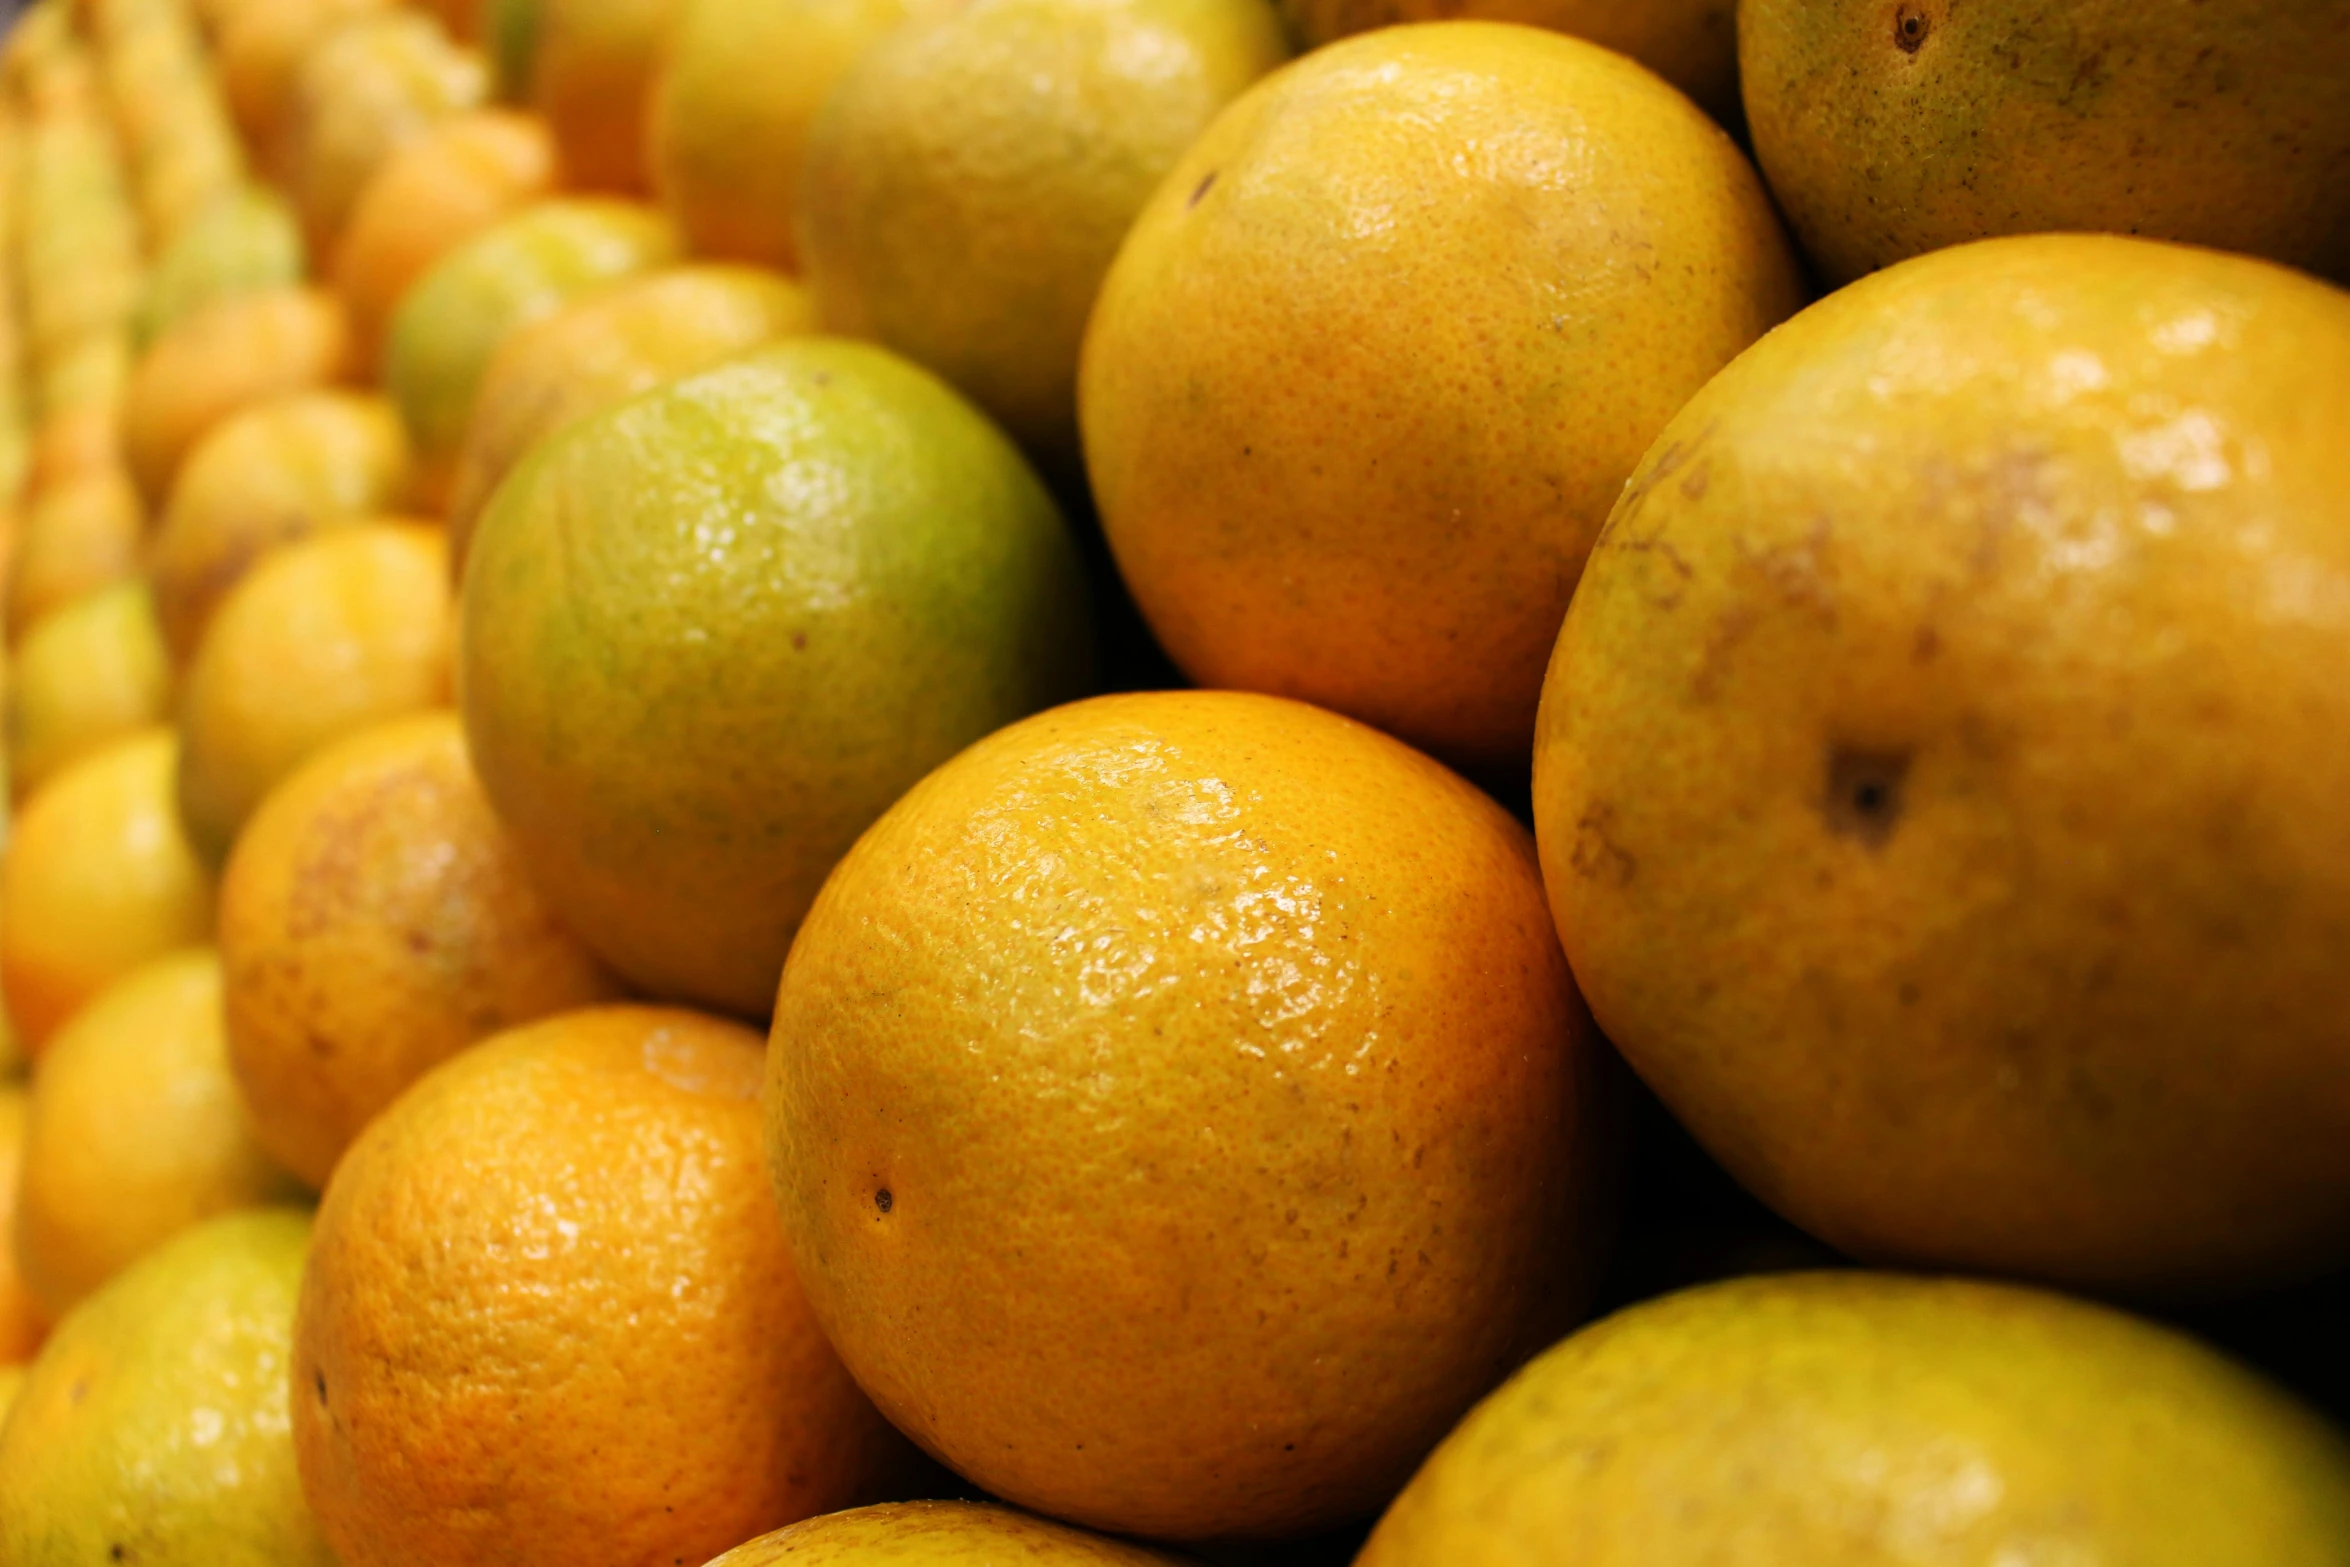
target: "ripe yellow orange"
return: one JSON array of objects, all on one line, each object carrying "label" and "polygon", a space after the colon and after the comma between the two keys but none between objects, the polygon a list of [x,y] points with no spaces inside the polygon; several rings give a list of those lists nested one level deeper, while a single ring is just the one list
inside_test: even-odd
[{"label": "ripe yellow orange", "polygon": [[1185,156],[1137,221],[1103,287],[1086,338],[1080,392],[1086,462],[1119,568],[1166,651],[1200,684],[1271,691],[1334,707],[1464,763],[1523,766],[1550,647],[1592,541],[1625,480],[1659,430],[1714,372],[1801,302],[1797,265],[1759,178],[1722,129],[1648,71],[1580,39],[1496,22],[1441,22],[1381,29],[1319,49],[1235,100]]},{"label": "ripe yellow orange", "polygon": [[137,575],[145,512],[134,484],[119,468],[102,465],[83,475],[37,489],[17,528],[7,585],[7,627],[10,642],[17,641],[35,622],[91,593]]},{"label": "ripe yellow orange", "polygon": [[1038,455],[1073,464],[1077,451],[1076,383],[1080,345],[1101,280],[1151,193],[1226,103],[1288,56],[1277,18],[1264,0],[969,0],[937,15],[910,20],[877,42],[844,74],[808,133],[798,180],[797,233],[810,286],[826,329],[879,342],[941,374]]},{"label": "ripe yellow orange", "polygon": [[580,417],[748,350],[769,338],[810,330],[814,314],[804,291],[779,274],[749,267],[707,264],[664,269],[611,286],[509,335],[488,363],[457,459],[448,515],[452,567],[460,576],[475,522],[506,474],[538,442]]},{"label": "ripe yellow orange", "polygon": [[2151,1567],[2331,1561],[2350,1551],[2350,1448],[2316,1413],[2185,1335],[2100,1307],[2012,1285],[1847,1271],[1733,1280],[1640,1304],[1557,1345],[1485,1402],[1442,1444],[1380,1522],[1358,1567],[1508,1567],[1570,1561],[1578,1567],[1652,1567],[1658,1563],[1855,1564],[2126,1562]]},{"label": "ripe yellow orange", "polygon": [[148,585],[133,579],[92,592],[35,622],[10,658],[6,678],[6,752],[10,795],[19,802],[69,764],[133,732],[167,721],[171,670]]},{"label": "ripe yellow orange", "polygon": [[613,982],[536,894],[473,776],[457,717],[442,712],[385,722],[323,749],[268,795],[239,839],[222,877],[218,920],[230,1055],[262,1144],[297,1175],[321,1189],[350,1141],[411,1082],[442,1060],[489,1034],[617,995]]},{"label": "ripe yellow orange", "polygon": [[1627,487],[1563,626],[1545,690],[1533,806],[1557,924],[1601,1026],[1686,1125],[1752,1192],[1843,1252],[1902,1265],[2020,1274],[2106,1290],[2225,1291],[2333,1268],[2350,1242],[2350,979],[2336,935],[2350,923],[2350,645],[2350,294],[2253,259],[2113,236],[1995,240],[1921,256],[1832,295],[1754,347],[1678,414]]},{"label": "ripe yellow orange", "polygon": [[408,288],[443,255],[514,210],[551,192],[557,176],[552,139],[539,119],[499,108],[452,114],[390,155],[359,194],[332,259],[332,281],[350,313],[361,364],[372,367],[379,361],[389,324]]},{"label": "ripe yellow orange", "polygon": [[193,948],[154,960],[107,987],[58,1031],[43,1057],[31,1098],[18,1203],[16,1250],[25,1279],[54,1320],[123,1268],[182,1230],[221,1212],[295,1198],[300,1190],[256,1143],[230,1071],[223,1032],[221,968],[211,948]]},{"label": "ripe yellow orange", "polygon": [[688,0],[649,111],[649,159],[654,187],[695,253],[793,269],[799,266],[794,221],[798,175],[808,128],[839,78],[872,44],[905,19],[937,10],[944,0]]},{"label": "ripe yellow orange", "polygon": [[0,869],[0,989],[22,1045],[37,1060],[54,1030],[97,991],[153,958],[208,939],[212,929],[213,886],[181,828],[172,795],[179,748],[171,730],[157,728],[115,743],[65,769],[38,791],[17,816]]},{"label": "ripe yellow orange", "polygon": [[647,107],[684,0],[538,0],[528,75],[530,106],[545,117],[556,139],[568,183],[581,190],[642,194],[650,191],[645,152]]},{"label": "ripe yellow orange", "polygon": [[[46,1316],[24,1281],[15,1256],[14,1238],[28,1105],[27,1092],[21,1084],[0,1082],[0,1368],[15,1367],[31,1357],[45,1334]],[[0,1392],[0,1428],[6,1423],[6,1395]]]},{"label": "ripe yellow orange", "polygon": [[216,55],[221,88],[236,123],[263,174],[282,182],[291,171],[290,127],[297,74],[305,55],[348,19],[391,9],[395,0],[238,0],[236,11],[223,30]]},{"label": "ripe yellow orange", "polygon": [[138,342],[147,343],[204,306],[239,293],[299,284],[305,269],[300,225],[288,202],[271,187],[247,182],[220,194],[192,217],[157,256],[151,269],[135,331]]},{"label": "ripe yellow orange", "polygon": [[225,419],[205,436],[187,458],[149,550],[147,566],[162,629],[175,665],[191,660],[220,602],[267,552],[328,527],[400,510],[413,479],[405,432],[389,403],[378,395],[341,390],[297,392],[259,404]]},{"label": "ripe yellow orange", "polygon": [[398,8],[345,21],[304,55],[297,72],[287,135],[291,165],[288,184],[301,213],[310,253],[323,261],[333,257],[352,208],[370,179],[400,147],[419,138],[440,118],[478,106],[488,92],[487,65],[476,52],[452,44],[437,19],[412,9]]},{"label": "ripe yellow orange", "polygon": [[15,1414],[0,1433],[0,1561],[110,1564],[202,1563],[204,1567],[336,1567],[301,1496],[288,1431],[287,1349],[310,1223],[300,1210],[276,1208],[225,1215],[187,1230],[118,1277],[64,1322],[28,1376]]},{"label": "ripe yellow orange", "polygon": [[882,1563],[920,1563],[924,1567],[990,1567],[1014,1559],[1026,1567],[1175,1567],[1183,1560],[1170,1554],[1094,1535],[1005,1507],[960,1501],[918,1501],[876,1505],[812,1518],[740,1546],[711,1562],[707,1567],[868,1567]]},{"label": "ripe yellow orange", "polygon": [[295,1328],[294,1430],[304,1487],[345,1567],[558,1567],[584,1561],[697,1562],[756,1532],[873,1496],[901,1460],[902,1446],[841,1368],[804,1305],[761,1168],[758,1101],[762,1041],[742,1026],[672,1009],[606,1006],[568,1014],[502,1035],[446,1062],[403,1095],[348,1151],[323,1201]]},{"label": "ripe yellow orange", "polygon": [[140,361],[130,383],[123,408],[123,445],[130,472],[152,508],[164,506],[182,460],[212,428],[239,410],[287,393],[342,381],[351,368],[350,336],[344,311],[332,295],[314,288],[282,288],[232,296],[202,309],[157,339]]},{"label": "ripe yellow orange", "polygon": [[542,444],[504,484],[473,539],[463,586],[462,696],[475,765],[539,885],[591,948],[642,990],[755,1017],[768,1011],[791,935],[835,859],[904,788],[973,739],[1087,685],[1091,650],[1082,571],[1063,518],[1011,443],[938,379],[870,345],[810,337],[785,340],[574,423]]},{"label": "ripe yellow orange", "polygon": [[1428,758],[1353,721],[1277,697],[1196,692],[1098,698],[1042,714],[983,739],[916,785],[842,860],[790,948],[768,1054],[770,1161],[792,1249],[818,1320],[881,1410],[931,1453],[1002,1499],[1105,1530],[1179,1539],[1303,1534],[1378,1508],[1474,1399],[1575,1320],[1605,1235],[1607,1112],[1603,1056],[1548,922],[1530,836],[1490,800]]},{"label": "ripe yellow orange", "polygon": [[222,861],[246,819],[272,787],[324,744],[380,720],[449,704],[452,612],[443,530],[423,524],[380,521],[346,527],[282,547],[258,564],[224,601],[185,675],[178,717],[182,748],[176,796],[191,840],[210,864]]}]

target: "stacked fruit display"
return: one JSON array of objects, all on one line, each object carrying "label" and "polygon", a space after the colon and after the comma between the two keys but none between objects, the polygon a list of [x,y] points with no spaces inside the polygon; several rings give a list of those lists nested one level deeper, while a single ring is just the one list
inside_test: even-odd
[{"label": "stacked fruit display", "polygon": [[9,814],[0,817],[0,1567],[760,1567],[769,1563],[2350,1567],[2350,1461],[2327,1357],[2350,1252],[2350,279],[2350,0],[1425,0],[37,0],[0,63],[0,528]]}]

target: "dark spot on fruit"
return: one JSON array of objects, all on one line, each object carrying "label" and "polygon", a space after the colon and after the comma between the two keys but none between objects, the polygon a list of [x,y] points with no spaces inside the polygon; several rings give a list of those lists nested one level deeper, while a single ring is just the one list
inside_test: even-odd
[{"label": "dark spot on fruit", "polygon": [[109,1560],[116,1562],[123,1562],[129,1560],[129,1551],[125,1545],[119,1542],[109,1545]]},{"label": "dark spot on fruit", "polygon": [[833,378],[830,371],[815,371],[811,378],[813,384],[820,387],[830,385]]},{"label": "dark spot on fruit", "polygon": [[325,1405],[328,1399],[327,1383],[322,1370],[314,1373],[314,1384],[317,1397],[321,1405]]},{"label": "dark spot on fruit", "polygon": [[875,1203],[878,1210],[884,1214],[890,1213],[894,1205],[893,1196],[889,1189],[883,1188],[878,1190],[875,1195]]},{"label": "dark spot on fruit", "polygon": [[807,635],[803,632],[795,632],[792,636],[792,646],[795,651],[804,651],[807,645]]},{"label": "dark spot on fruit", "polygon": [[1931,30],[1931,23],[1922,6],[1912,3],[1900,6],[1896,16],[1894,31],[1895,45],[1906,54],[1915,54],[1923,45]]},{"label": "dark spot on fruit", "polygon": [[1196,207],[1212,188],[1217,178],[1216,171],[1211,170],[1201,180],[1192,192],[1187,202],[1187,209]]},{"label": "dark spot on fruit", "polygon": [[77,1406],[86,1399],[89,1389],[88,1383],[86,1379],[76,1379],[69,1389],[69,1404]]},{"label": "dark spot on fruit", "polygon": [[1910,761],[1908,753],[1835,747],[1829,752],[1827,788],[1822,812],[1831,831],[1841,836],[1851,837],[1874,849],[1888,841],[1903,811],[1903,785]]},{"label": "dark spot on fruit", "polygon": [[1914,1006],[1920,1001],[1920,990],[1916,984],[1909,982],[1902,982],[1897,989],[1898,1001],[1905,1007]]}]

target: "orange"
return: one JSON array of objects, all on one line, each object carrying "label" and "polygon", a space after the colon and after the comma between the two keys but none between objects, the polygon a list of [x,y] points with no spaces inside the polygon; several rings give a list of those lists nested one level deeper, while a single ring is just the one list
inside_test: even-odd
[{"label": "orange", "polygon": [[27,488],[33,492],[122,467],[121,407],[118,399],[81,404],[44,412],[34,428]]},{"label": "orange", "polygon": [[1690,95],[1716,117],[1728,121],[1740,112],[1735,20],[1738,0],[1275,0],[1306,48],[1316,48],[1348,35],[1396,23],[1451,19],[1473,19],[1521,23],[1574,35],[1636,59]]},{"label": "orange", "polygon": [[885,807],[930,768],[999,725],[1084,689],[1090,673],[1087,607],[1076,548],[1050,497],[1007,440],[940,381],[877,348],[833,339],[788,339],[577,422],[542,444],[505,483],[474,537],[463,586],[462,699],[476,767],[539,885],[588,944],[640,989],[756,1017],[768,1011],[792,933],[834,861]]},{"label": "orange", "polygon": [[285,199],[267,186],[246,182],[219,195],[191,218],[155,257],[136,324],[137,340],[146,343],[209,303],[238,294],[300,283],[304,272],[302,239],[297,219]]},{"label": "orange", "polygon": [[170,731],[158,728],[117,742],[67,767],[38,790],[16,818],[0,869],[0,989],[22,1044],[37,1060],[52,1032],[93,994],[150,959],[209,938],[213,911],[213,886],[180,828],[172,797],[178,745]]},{"label": "orange", "polygon": [[1533,800],[1556,922],[1601,1025],[1683,1122],[1750,1190],[1840,1251],[1906,1265],[2023,1274],[2099,1290],[2230,1291],[2334,1268],[2350,1243],[2350,981],[2338,934],[2350,927],[2350,626],[2350,294],[2248,258],[2104,236],[1992,240],[1916,259],[1833,295],[1753,348],[1678,414],[1626,489],[1561,632],[1545,695]]},{"label": "orange", "polygon": [[119,468],[102,466],[54,485],[38,485],[18,527],[7,585],[7,625],[10,641],[16,640],[40,619],[92,592],[137,575],[144,513],[136,488]]},{"label": "orange", "polygon": [[120,1275],[63,1323],[24,1382],[17,1411],[0,1436],[0,1559],[8,1562],[194,1564],[210,1567],[335,1567],[300,1494],[289,1431],[286,1359],[310,1221],[298,1210],[277,1207],[225,1215],[190,1228]]},{"label": "orange", "polygon": [[960,1501],[921,1501],[871,1506],[814,1518],[745,1544],[710,1563],[707,1567],[875,1567],[887,1563],[919,1563],[926,1567],[985,1567],[1015,1559],[1025,1567],[1173,1567],[1181,1560],[1166,1553],[1096,1536],[1004,1507]]},{"label": "orange", "polygon": [[741,1026],[678,1010],[608,1006],[516,1029],[446,1062],[405,1094],[346,1153],[321,1207],[294,1333],[294,1430],[304,1489],[345,1567],[699,1562],[751,1534],[872,1495],[899,1464],[902,1446],[850,1381],[806,1310],[765,1184],[759,1142],[760,1038]]},{"label": "orange", "polygon": [[264,1146],[303,1179],[321,1188],[352,1138],[410,1083],[439,1062],[492,1032],[615,996],[614,984],[539,898],[478,787],[455,715],[436,713],[372,726],[324,749],[267,796],[238,842],[223,874],[218,922],[231,1057]]},{"label": "orange", "polygon": [[449,513],[452,565],[460,575],[475,521],[505,475],[535,444],[562,426],[649,388],[728,359],[770,338],[812,329],[812,310],[804,291],[778,274],[741,266],[703,265],[665,269],[611,287],[507,336],[485,369],[456,463]]},{"label": "orange", "polygon": [[1080,389],[1086,463],[1118,566],[1166,651],[1199,684],[1268,690],[1338,709],[1468,764],[1523,766],[1548,653],[1594,535],[1656,432],[1714,372],[1800,302],[1797,267],[1759,178],[1721,129],[1649,72],[1582,40],[1498,23],[1448,22],[1391,28],[1337,42],[1263,81],[1227,108],[1156,192],[1105,281],[1087,334]]},{"label": "orange", "polygon": [[358,195],[332,259],[332,282],[350,312],[363,364],[376,364],[392,316],[407,290],[439,257],[519,207],[548,193],[557,179],[552,140],[537,118],[494,108],[452,114],[389,155]]},{"label": "orange", "polygon": [[642,193],[650,188],[644,148],[646,111],[683,0],[538,0],[533,46],[527,68],[530,106],[544,115],[556,139],[568,182],[581,190]]},{"label": "orange", "polygon": [[817,1318],[879,1408],[926,1449],[993,1495],[1095,1528],[1171,1538],[1282,1537],[1375,1510],[1476,1398],[1575,1319],[1603,1236],[1604,1060],[1548,922],[1530,836],[1490,800],[1431,760],[1361,725],[1298,703],[1239,692],[1098,697],[994,733],[927,777],[861,838],[827,883],[789,952],[768,1055],[770,1159],[786,1228]]},{"label": "orange", "polygon": [[1077,453],[1076,384],[1080,344],[1103,276],[1152,192],[1225,104],[1288,56],[1276,17],[1263,0],[969,0],[937,16],[912,19],[879,41],[841,78],[809,132],[798,177],[797,235],[818,312],[829,330],[880,342],[942,374],[1039,456],[1072,463]]},{"label": "orange", "polygon": [[[0,1082],[0,1369],[14,1367],[29,1359],[38,1347],[45,1331],[45,1314],[25,1284],[15,1256],[14,1240],[28,1107],[27,1091],[20,1084]],[[7,1423],[6,1394],[0,1394],[0,1429]]]},{"label": "orange", "polygon": [[1668,1562],[1846,1567],[2109,1562],[2155,1567],[2332,1562],[2350,1553],[2350,1449],[2320,1416],[2187,1336],[2108,1309],[2010,1285],[1846,1271],[1731,1281],[1642,1303],[1548,1351],[1470,1415],[1393,1504],[1358,1560],[1360,1567],[1646,1567]]},{"label": "orange", "polygon": [[687,0],[649,111],[649,164],[654,187],[696,253],[795,269],[798,264],[793,228],[798,174],[808,128],[839,78],[874,42],[906,18],[938,10],[941,0]]},{"label": "orange", "polygon": [[273,180],[283,181],[291,172],[290,136],[298,69],[306,55],[346,19],[390,10],[395,0],[240,0],[223,30],[216,57],[222,90],[236,123],[262,172]]},{"label": "orange", "polygon": [[376,520],[282,546],[256,566],[223,601],[184,678],[179,717],[182,753],[176,794],[191,840],[210,863],[223,859],[245,820],[275,784],[328,742],[377,721],[449,704],[452,618],[444,533],[430,525]]},{"label": "orange", "polygon": [[218,423],[188,456],[149,551],[148,567],[162,628],[175,663],[183,666],[192,658],[219,603],[260,559],[279,546],[335,525],[397,510],[412,481],[406,435],[389,403],[373,394],[336,390],[298,392],[254,405]]},{"label": "orange", "polygon": [[350,335],[345,313],[333,296],[319,289],[291,287],[236,295],[203,308],[158,338],[140,361],[129,386],[123,410],[123,443],[131,473],[152,507],[164,505],[181,462],[211,429],[238,411],[285,393],[328,385],[343,379],[350,369]]},{"label": "orange", "polygon": [[1904,0],[1899,5],[1815,5],[1806,0],[1754,0],[1738,13],[1744,89],[1757,154],[1794,229],[1825,277],[1836,284],[1913,255],[1984,237],[2062,230],[2102,230],[2250,252],[2350,282],[2350,30],[2332,8],[2299,0],[2211,0],[2152,7],[2123,0]]},{"label": "orange", "polygon": [[7,763],[10,794],[19,802],[65,766],[124,736],[167,720],[171,670],[147,583],[129,579],[87,594],[34,623],[10,658],[6,674]]},{"label": "orange", "polygon": [[605,285],[675,260],[679,246],[673,226],[648,206],[609,198],[571,198],[533,202],[514,211],[441,256],[408,290],[394,316],[384,356],[383,382],[402,412],[419,457],[425,496],[437,510],[445,499],[482,373],[506,335]]},{"label": "orange", "polygon": [[400,9],[347,20],[305,55],[297,72],[288,134],[291,190],[300,209],[311,255],[331,259],[352,209],[369,180],[401,146],[422,137],[439,118],[481,105],[488,91],[487,65],[475,52],[452,43],[436,19],[413,10]]},{"label": "orange", "polygon": [[210,948],[196,948],[155,959],[106,988],[57,1033],[43,1057],[31,1096],[16,1228],[16,1252],[26,1280],[54,1320],[131,1262],[183,1230],[216,1214],[294,1197],[298,1190],[254,1140],[229,1067],[223,1034],[221,964]]}]

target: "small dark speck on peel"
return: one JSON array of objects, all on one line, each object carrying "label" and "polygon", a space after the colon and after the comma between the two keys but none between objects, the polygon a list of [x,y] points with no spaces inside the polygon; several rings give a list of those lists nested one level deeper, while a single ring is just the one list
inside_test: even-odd
[{"label": "small dark speck on peel", "polygon": [[892,1210],[894,1203],[892,1193],[887,1188],[877,1190],[875,1197],[875,1204],[879,1212],[886,1214]]},{"label": "small dark speck on peel", "polygon": [[1187,209],[1194,207],[1209,193],[1217,178],[1217,171],[1210,170],[1201,180],[1191,193],[1187,202]]},{"label": "small dark speck on peel", "polygon": [[1896,15],[1894,27],[1894,43],[1905,54],[1915,54],[1922,46],[1931,30],[1931,23],[1923,7],[1913,1],[1900,6]]},{"label": "small dark speck on peel", "polygon": [[1821,810],[1831,833],[1856,839],[1871,849],[1881,847],[1892,835],[1903,809],[1902,788],[1911,761],[1907,752],[1868,750],[1840,746],[1832,748],[1828,756],[1827,787]]}]

